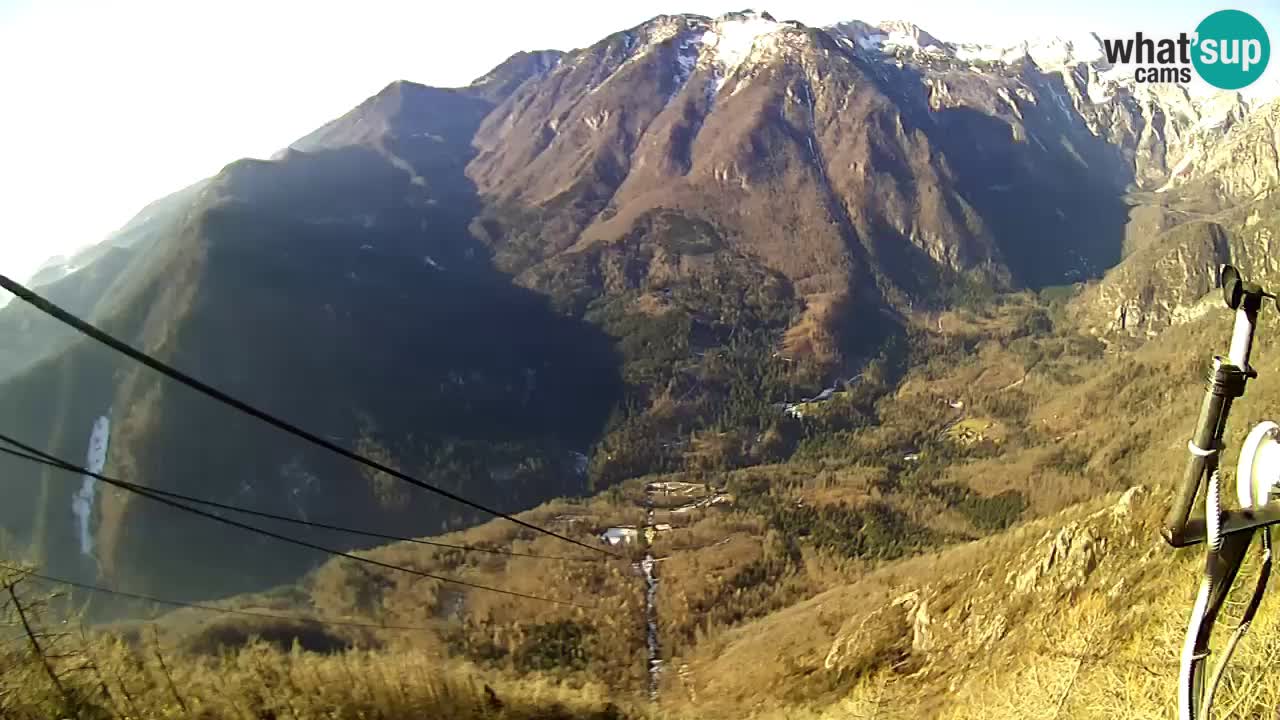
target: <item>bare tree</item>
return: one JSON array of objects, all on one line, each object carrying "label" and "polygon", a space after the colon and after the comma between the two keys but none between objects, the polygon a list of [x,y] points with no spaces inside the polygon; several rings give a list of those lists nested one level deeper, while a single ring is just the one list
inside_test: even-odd
[{"label": "bare tree", "polygon": [[70,634],[63,632],[49,632],[43,629],[41,618],[42,610],[56,595],[28,600],[20,590],[21,585],[27,578],[27,573],[23,571],[6,573],[0,580],[0,588],[3,592],[3,603],[0,607],[0,614],[4,619],[4,626],[19,628],[29,650],[30,662],[44,674],[63,701],[65,711],[74,714],[78,704],[74,695],[62,681],[62,676],[53,665],[57,661],[75,657],[75,653],[58,653],[54,646]]}]

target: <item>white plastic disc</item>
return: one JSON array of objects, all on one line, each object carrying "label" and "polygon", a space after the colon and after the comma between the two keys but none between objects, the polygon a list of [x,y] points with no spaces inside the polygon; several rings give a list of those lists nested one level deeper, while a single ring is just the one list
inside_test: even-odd
[{"label": "white plastic disc", "polygon": [[1274,422],[1268,421],[1259,424],[1252,429],[1246,439],[1240,453],[1237,470],[1237,482],[1238,498],[1243,508],[1261,508],[1267,504],[1272,490],[1280,479],[1280,444],[1277,444],[1277,435],[1280,435],[1280,425]]}]

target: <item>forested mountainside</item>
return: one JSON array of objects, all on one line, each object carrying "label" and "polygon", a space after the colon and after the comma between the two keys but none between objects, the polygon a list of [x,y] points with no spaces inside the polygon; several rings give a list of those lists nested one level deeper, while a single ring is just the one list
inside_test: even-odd
[{"label": "forested mountainside", "polygon": [[[444,487],[513,512],[660,473],[720,473],[835,454],[850,464],[870,429],[904,425],[912,404],[882,405],[934,357],[989,341],[1020,359],[983,372],[1002,381],[963,406],[993,427],[1018,429],[1039,400],[1022,394],[1035,375],[1061,357],[1064,389],[1076,363],[1091,363],[1202,314],[1199,303],[1222,261],[1265,276],[1275,227],[1275,108],[1228,92],[1200,98],[1179,87],[1135,85],[1081,42],[992,49],[945,42],[910,24],[810,26],[750,13],[662,16],[578,50],[519,53],[466,88],[441,89],[398,81],[268,160],[236,160],[215,176],[156,202],[107,241],[44,269],[34,282],[50,298],[169,363],[285,418]],[[1,309],[4,427],[63,458],[81,459],[98,418],[110,420],[106,472],[144,483],[323,521],[339,518],[421,536],[470,526],[483,518],[308,447],[115,356],[16,302]],[[204,598],[298,578],[317,562],[301,552],[244,553],[242,538],[110,490],[98,489],[87,531],[70,509],[80,479],[5,458],[0,522],[22,555],[61,572]],[[1008,495],[988,508],[983,490],[937,498],[938,508],[969,508],[989,518],[931,530],[893,553],[911,552],[1058,507]],[[915,429],[877,442],[902,465],[928,438]],[[962,400],[932,377],[927,426]],[[760,506],[769,524],[819,523],[811,517]],[[947,313],[989,311],[1000,313],[938,325]],[[886,509],[887,528],[907,521]],[[1045,438],[1017,436],[1029,450]],[[837,516],[830,537],[847,533]]]}]

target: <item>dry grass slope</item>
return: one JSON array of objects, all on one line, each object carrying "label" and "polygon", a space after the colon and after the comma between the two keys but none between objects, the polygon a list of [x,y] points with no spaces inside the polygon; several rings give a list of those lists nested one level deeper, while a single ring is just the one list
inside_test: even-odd
[{"label": "dry grass slope", "polygon": [[[562,683],[532,675],[516,678],[481,672],[474,666],[442,659],[428,651],[352,649],[331,653],[308,652],[296,641],[287,649],[257,638],[211,655],[192,648],[164,647],[158,634],[133,632],[61,634],[66,625],[45,625],[33,611],[40,601],[19,596],[33,633],[24,633],[13,603],[6,606],[4,645],[0,646],[0,717],[25,720],[65,717],[86,720],[161,718],[232,718],[238,720],[353,718],[388,720],[436,718],[515,720],[619,720],[640,715],[635,708],[620,705],[602,685]],[[22,588],[25,584],[12,575],[4,583]],[[258,626],[265,635],[271,627]]]}]

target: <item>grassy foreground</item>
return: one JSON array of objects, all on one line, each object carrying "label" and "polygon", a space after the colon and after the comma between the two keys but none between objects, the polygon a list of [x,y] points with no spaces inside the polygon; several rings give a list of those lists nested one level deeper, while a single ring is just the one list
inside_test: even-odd
[{"label": "grassy foreground", "polygon": [[[476,668],[424,652],[357,650],[328,654],[304,651],[297,644],[287,651],[258,638],[239,648],[214,656],[162,651],[153,639],[106,634],[68,635],[38,626],[33,630],[42,649],[35,653],[25,632],[8,625],[0,655],[0,717],[16,720],[58,718],[106,719],[161,718],[233,718],[239,720],[338,718],[393,720],[426,718],[563,719],[615,720],[640,716],[634,709],[617,706],[603,687],[561,684],[529,676],[517,679],[481,675]],[[14,615],[11,602],[6,617]]]}]

